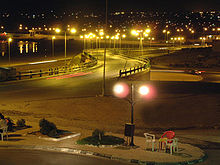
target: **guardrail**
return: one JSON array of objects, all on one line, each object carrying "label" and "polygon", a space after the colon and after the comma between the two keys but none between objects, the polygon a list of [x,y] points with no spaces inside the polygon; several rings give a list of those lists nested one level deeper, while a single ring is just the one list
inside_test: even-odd
[{"label": "guardrail", "polygon": [[124,74],[125,78],[127,76],[133,74],[131,73],[135,74],[137,72],[143,71],[147,69],[150,69],[150,63],[146,63],[148,64],[144,64],[143,66],[134,67],[133,69],[131,68],[128,70],[126,69],[122,71],[121,69],[119,72],[119,78],[123,77]]},{"label": "guardrail", "polygon": [[76,70],[90,67],[95,66],[97,63],[97,59],[95,59],[95,60],[89,63],[86,63],[80,66],[70,67],[72,66],[64,67],[50,68],[46,71],[38,70],[40,71],[31,71],[31,70],[27,72],[17,72],[16,77],[16,79],[21,80],[23,78],[32,78],[37,76],[38,77],[47,76],[56,75],[58,74],[71,72],[76,71]]}]

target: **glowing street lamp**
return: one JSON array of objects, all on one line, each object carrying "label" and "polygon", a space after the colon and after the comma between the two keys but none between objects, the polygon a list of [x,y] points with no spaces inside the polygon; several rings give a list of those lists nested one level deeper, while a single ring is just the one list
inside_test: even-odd
[{"label": "glowing street lamp", "polygon": [[69,31],[72,33],[76,33],[76,29],[74,28],[73,28]]},{"label": "glowing street lamp", "polygon": [[194,39],[194,35],[195,31],[193,30],[191,30],[191,34],[193,35],[193,41]]},{"label": "glowing street lamp", "polygon": [[104,34],[103,30],[102,32],[101,30],[99,33],[100,36],[103,36]]},{"label": "glowing street lamp", "polygon": [[201,46],[202,44],[204,47],[205,43],[206,38],[204,37],[200,37],[201,42]]},{"label": "glowing street lamp", "polygon": [[9,66],[10,64],[10,52],[11,54],[10,49],[10,43],[12,42],[12,38],[8,38],[8,46],[9,58]]},{"label": "glowing street lamp", "polygon": [[60,33],[61,31],[58,27],[55,31],[56,33]]},{"label": "glowing street lamp", "polygon": [[122,37],[123,39],[127,37],[126,36],[125,34],[121,35],[120,36],[120,50],[122,46],[121,47],[122,43],[121,45],[122,41]]},{"label": "glowing street lamp", "polygon": [[163,32],[165,35],[165,41],[168,42],[167,39],[168,41],[168,36],[170,33],[171,32],[167,30],[163,30]]},{"label": "glowing street lamp", "polygon": [[148,37],[150,32],[152,31],[148,28],[149,29],[144,30],[146,31],[140,30],[132,30],[131,33],[132,35],[137,36],[140,41],[139,47],[141,50],[143,55],[143,40],[144,40],[143,36]]},{"label": "glowing street lamp", "polygon": [[[66,37],[67,30],[66,30],[64,35],[65,37],[65,68],[66,66],[66,57],[67,49],[66,51],[67,47],[67,35]],[[71,28],[73,29],[70,29],[71,34],[72,33],[76,33],[76,29],[75,28]],[[56,33],[60,33],[61,31],[61,29],[57,28],[55,30]]]},{"label": "glowing street lamp", "polygon": [[52,57],[54,57],[54,40],[57,38],[54,36],[52,36],[51,40],[52,38]]},{"label": "glowing street lamp", "polygon": [[[135,103],[134,96],[134,86],[132,83],[129,90],[129,86],[125,83],[122,82],[117,84],[113,87],[113,91],[115,96],[120,98],[124,98],[130,103],[131,107],[131,121],[130,125],[134,128],[134,106],[136,102]],[[149,96],[151,94],[151,90],[148,85],[144,85],[139,87],[138,92],[142,98],[145,97]],[[131,132],[131,139],[130,146],[134,146],[134,132]],[[129,95],[130,92],[130,98],[126,97]]]},{"label": "glowing street lamp", "polygon": [[140,34],[136,31],[138,30],[132,30],[131,33],[132,35],[137,36]]},{"label": "glowing street lamp", "polygon": [[151,47],[152,40],[153,41],[156,39],[154,37],[150,37],[148,38],[149,40],[149,44],[150,42],[149,46]]}]

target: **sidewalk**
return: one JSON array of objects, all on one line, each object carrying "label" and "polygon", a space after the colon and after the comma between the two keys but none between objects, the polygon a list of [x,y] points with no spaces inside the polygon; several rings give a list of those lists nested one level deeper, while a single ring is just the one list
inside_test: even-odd
[{"label": "sidewalk", "polygon": [[[20,130],[15,132],[9,133],[9,139],[4,141],[0,141],[0,147],[2,148],[6,147],[7,148],[31,149],[61,152],[84,155],[100,157],[109,159],[122,161],[139,164],[194,164],[205,160],[206,156],[204,152],[200,149],[189,144],[179,143],[179,152],[172,155],[163,151],[157,152],[159,151],[152,152],[149,147],[146,151],[146,145],[144,137],[135,137],[135,147],[125,146],[103,146],[99,147],[86,145],[77,145],[76,141],[80,136],[64,140],[58,141],[57,142],[40,138],[38,136],[27,134],[27,133],[34,128]],[[123,135],[115,134],[111,134],[119,137],[123,137]],[[156,148],[158,148],[158,144],[156,144]]]}]

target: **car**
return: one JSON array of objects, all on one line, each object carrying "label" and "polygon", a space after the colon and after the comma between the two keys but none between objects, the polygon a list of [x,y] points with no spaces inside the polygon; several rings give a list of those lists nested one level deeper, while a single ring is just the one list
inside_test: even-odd
[{"label": "car", "polygon": [[192,70],[188,70],[187,73],[195,75],[200,75],[204,72],[206,71],[203,71],[191,69]]}]

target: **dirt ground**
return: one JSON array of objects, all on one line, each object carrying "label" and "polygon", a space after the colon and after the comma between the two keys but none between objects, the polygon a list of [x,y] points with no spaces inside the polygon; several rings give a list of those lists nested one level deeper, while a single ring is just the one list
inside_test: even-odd
[{"label": "dirt ground", "polygon": [[154,65],[163,65],[168,67],[181,68],[190,68],[209,69],[215,69],[220,70],[220,59],[219,52],[215,52],[210,48],[206,48],[194,49],[186,48],[188,49],[183,49],[174,53],[171,53],[164,56],[157,57],[151,58],[151,64]]},{"label": "dirt ground", "polygon": [[[23,102],[14,104],[0,104],[0,112],[4,115],[10,117],[15,122],[19,119],[24,118],[28,125],[32,126],[34,131],[39,130],[38,124],[40,119],[44,118],[56,124],[59,129],[68,129],[69,131],[85,133],[87,135],[96,128],[104,130],[107,132],[119,133],[123,134],[124,124],[130,122],[130,104],[125,100],[112,97],[96,97],[64,99],[27,102]],[[165,130],[172,129],[207,128],[220,129],[220,109],[219,94],[211,95],[203,94],[205,95],[197,95],[179,94],[175,95],[167,94],[163,94],[151,100],[141,102],[136,104],[134,112],[134,116],[136,128],[136,134],[141,135],[148,130],[149,131],[157,131],[162,132]]]}]

